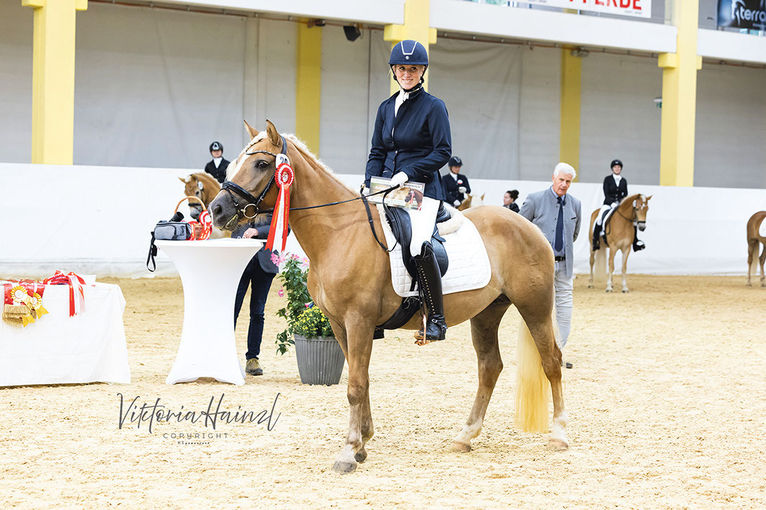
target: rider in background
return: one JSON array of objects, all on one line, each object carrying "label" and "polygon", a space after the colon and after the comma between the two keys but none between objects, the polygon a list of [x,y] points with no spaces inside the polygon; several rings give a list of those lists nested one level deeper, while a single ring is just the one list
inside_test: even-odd
[{"label": "rider in background", "polygon": [[452,156],[449,161],[448,165],[450,173],[442,177],[442,184],[445,194],[445,201],[448,203],[457,207],[466,199],[466,193],[471,193],[471,188],[467,177],[459,173],[462,166],[462,160],[456,156]]},{"label": "rider in background", "polygon": [[221,143],[217,141],[215,141],[210,144],[209,149],[213,159],[206,164],[204,171],[213,176],[220,183],[224,183],[226,176],[226,171],[230,161],[224,159],[222,155],[223,153],[223,147]]},{"label": "rider in background", "polygon": [[415,337],[419,340],[444,340],[447,327],[444,316],[441,275],[430,241],[434,230],[437,213],[443,206],[441,202],[445,198],[438,170],[449,160],[451,153],[451,133],[447,110],[443,101],[423,90],[423,77],[428,65],[428,55],[424,46],[415,40],[405,40],[393,46],[388,63],[401,90],[380,104],[377,113],[366,170],[365,185],[369,189],[371,176],[391,178],[391,186],[403,184],[409,180],[425,183],[424,197],[421,209],[417,211],[408,209],[412,225],[412,239],[409,250],[415,261],[419,287],[428,311],[425,331],[419,331]]},{"label": "rider in background", "polygon": [[[603,182],[604,201],[600,211],[596,218],[593,236],[593,251],[599,250],[600,242],[604,213],[609,210],[616,208],[623,199],[628,196],[628,186],[627,181],[621,174],[623,167],[621,160],[616,159],[611,162],[610,167],[613,173],[606,177]],[[639,251],[645,248],[644,243],[637,238],[637,230],[634,225],[634,234],[633,251]]]},{"label": "rider in background", "polygon": [[519,207],[516,201],[519,195],[519,191],[514,189],[515,190],[509,190],[505,192],[503,199],[503,207],[507,208],[515,212],[519,213]]}]

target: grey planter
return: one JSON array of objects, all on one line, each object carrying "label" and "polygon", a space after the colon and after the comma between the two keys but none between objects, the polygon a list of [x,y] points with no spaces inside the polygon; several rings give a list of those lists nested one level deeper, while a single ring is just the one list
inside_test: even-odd
[{"label": "grey planter", "polygon": [[301,381],[305,384],[316,385],[333,385],[339,383],[345,362],[345,358],[342,350],[335,337],[324,337],[308,338],[301,335],[294,334],[296,357]]}]

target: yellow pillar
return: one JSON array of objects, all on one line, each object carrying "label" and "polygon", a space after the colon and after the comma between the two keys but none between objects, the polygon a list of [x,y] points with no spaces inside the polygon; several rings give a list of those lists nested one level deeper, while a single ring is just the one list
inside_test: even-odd
[{"label": "yellow pillar", "polygon": [[698,10],[698,1],[675,0],[673,4],[671,19],[677,28],[677,52],[673,54],[660,54],[658,64],[663,70],[661,128],[660,185],[692,186],[694,181],[695,117],[696,113],[696,82],[697,72],[701,67],[701,57],[697,56]]},{"label": "yellow pillar", "polygon": [[310,26],[306,23],[299,23],[298,27],[296,87],[296,134],[314,154],[319,155],[320,133],[321,79],[322,28],[318,26]]},{"label": "yellow pillar", "polygon": [[22,0],[22,5],[34,8],[33,65],[33,84],[32,163],[57,164],[73,164],[74,100],[75,54],[75,29],[76,11],[83,11],[87,9],[87,0]]},{"label": "yellow pillar", "polygon": [[[415,40],[423,44],[428,52],[430,44],[436,44],[437,36],[436,29],[430,27],[430,0],[406,0],[404,8],[404,25],[386,25],[384,28],[384,40],[392,42],[392,48],[397,43],[404,40]],[[392,94],[398,91],[399,87],[392,75],[390,85],[390,89]],[[428,81],[428,73],[426,71],[424,87],[427,89]]]},{"label": "yellow pillar", "polygon": [[578,176],[575,180],[579,179],[580,118],[581,106],[581,76],[582,58],[572,54],[572,48],[564,47],[562,51],[561,80],[560,137],[560,161],[571,164],[577,171]]}]

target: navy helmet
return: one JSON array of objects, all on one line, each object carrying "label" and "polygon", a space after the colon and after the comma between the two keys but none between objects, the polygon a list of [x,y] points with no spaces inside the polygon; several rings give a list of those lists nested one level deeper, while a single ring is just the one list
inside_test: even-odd
[{"label": "navy helmet", "polygon": [[423,65],[428,66],[428,55],[424,46],[419,42],[412,40],[403,40],[393,46],[389,60],[389,65]]},{"label": "navy helmet", "polygon": [[210,144],[209,151],[211,152],[216,151],[218,150],[223,151],[223,147],[221,143],[217,141],[215,141]]},{"label": "navy helmet", "polygon": [[448,167],[462,167],[463,164],[461,159],[457,156],[453,156],[449,159],[448,163]]},{"label": "navy helmet", "polygon": [[610,169],[612,169],[614,166],[619,165],[622,169],[623,165],[623,164],[620,160],[616,159],[612,161],[610,165]]}]

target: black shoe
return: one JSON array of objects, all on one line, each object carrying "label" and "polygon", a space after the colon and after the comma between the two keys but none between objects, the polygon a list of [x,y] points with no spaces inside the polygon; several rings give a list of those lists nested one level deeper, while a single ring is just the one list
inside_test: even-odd
[{"label": "black shoe", "polygon": [[429,242],[423,242],[421,254],[414,258],[417,270],[417,276],[421,297],[428,310],[425,331],[425,336],[422,328],[415,336],[419,343],[445,339],[447,327],[444,315],[441,275],[435,255]]},{"label": "black shoe", "polygon": [[636,252],[640,251],[646,248],[645,244],[641,241],[637,239],[636,239],[633,244],[633,251]]},{"label": "black shoe", "polygon": [[373,338],[373,340],[378,339],[383,339],[384,337],[384,329],[376,327],[374,331]]},{"label": "black shoe", "polygon": [[594,228],[592,243],[592,251],[596,251],[600,248],[600,244],[601,226],[597,224],[596,224]]}]

